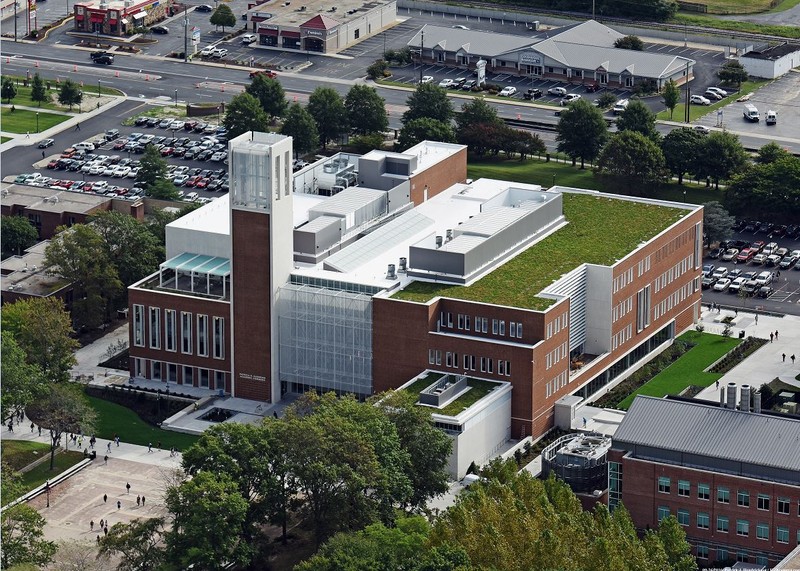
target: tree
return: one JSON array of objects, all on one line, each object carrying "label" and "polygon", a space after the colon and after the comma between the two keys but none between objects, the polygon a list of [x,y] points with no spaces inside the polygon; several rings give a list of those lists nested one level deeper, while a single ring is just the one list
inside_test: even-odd
[{"label": "tree", "polygon": [[173,201],[179,199],[179,191],[170,179],[158,179],[155,183],[146,190],[146,195],[155,199]]},{"label": "tree", "polygon": [[607,109],[612,107],[617,101],[617,97],[612,93],[604,90],[596,100],[595,102],[600,109]]},{"label": "tree", "polygon": [[317,149],[319,144],[319,137],[314,119],[308,111],[298,103],[293,103],[289,108],[283,123],[281,130],[282,134],[293,137],[293,147],[296,154],[303,155]]},{"label": "tree", "polygon": [[165,258],[165,252],[164,248],[144,224],[127,214],[115,211],[109,211],[98,214],[92,221],[92,226],[104,241],[106,251],[111,262],[114,266],[123,285],[128,286],[156,271]]},{"label": "tree", "polygon": [[38,72],[34,74],[31,85],[31,100],[37,102],[40,108],[42,102],[47,102],[49,99],[45,86]]},{"label": "tree", "polygon": [[782,148],[775,142],[771,140],[771,142],[761,147],[758,152],[755,161],[760,164],[769,164],[775,162],[780,159],[786,158],[792,155],[788,151]]},{"label": "tree", "polygon": [[381,79],[385,76],[388,69],[388,63],[382,59],[378,59],[367,68],[367,75],[370,79],[374,80]]},{"label": "tree", "polygon": [[703,177],[710,177],[718,190],[720,180],[726,180],[746,168],[749,162],[747,154],[737,135],[723,131],[716,131],[704,136],[697,162],[697,175]]},{"label": "tree", "polygon": [[46,395],[33,403],[27,408],[28,417],[37,424],[50,432],[50,470],[54,469],[55,450],[60,446],[62,435],[68,432],[88,434],[94,431],[94,425],[96,418],[96,413],[88,403],[79,386],[66,383],[50,384]]},{"label": "tree", "polygon": [[58,96],[58,100],[60,104],[69,106],[70,110],[72,110],[73,106],[81,104],[83,97],[83,93],[77,84],[70,79],[66,79],[62,85]]},{"label": "tree", "polygon": [[250,561],[252,554],[251,546],[242,541],[238,532],[246,518],[247,502],[239,493],[236,483],[227,475],[200,471],[193,478],[167,490],[164,502],[173,518],[172,527],[165,534],[165,556],[168,563],[182,569],[192,566],[209,571],[222,571],[230,563],[245,565]]},{"label": "tree", "polygon": [[635,131],[656,142],[659,142],[660,136],[655,128],[656,116],[641,100],[633,100],[621,114],[617,119],[616,123],[618,131]]},{"label": "tree", "polygon": [[283,87],[277,79],[268,77],[264,75],[257,75],[246,88],[245,91],[256,98],[269,119],[283,116],[289,107]]},{"label": "tree", "polygon": [[5,331],[1,338],[2,348],[2,360],[0,360],[0,370],[3,383],[1,397],[0,419],[3,424],[21,411],[28,405],[45,393],[47,388],[47,383],[38,365],[27,363],[25,353],[19,346],[11,333]]},{"label": "tree", "polygon": [[109,533],[101,538],[99,554],[103,556],[114,556],[119,558],[118,571],[155,571],[160,569],[165,560],[165,555],[162,543],[165,532],[165,522],[163,517],[143,519],[134,519],[128,524],[116,523],[109,529]]},{"label": "tree", "polygon": [[235,26],[237,21],[236,18],[231,9],[227,4],[221,3],[219,5],[210,18],[210,23],[216,26],[221,26],[223,34],[226,26],[231,27]]},{"label": "tree", "polygon": [[17,96],[17,91],[16,87],[11,79],[7,78],[2,81],[2,88],[0,88],[0,98],[5,99],[9,105],[12,100]]},{"label": "tree", "polygon": [[164,247],[166,242],[165,233],[166,225],[200,207],[199,203],[187,203],[181,207],[180,211],[176,212],[167,209],[155,208],[145,222],[145,226],[156,239],[159,245]]},{"label": "tree", "polygon": [[673,571],[693,571],[697,569],[697,564],[691,554],[691,549],[686,539],[686,533],[675,516],[671,515],[660,521],[657,532],[658,540],[663,547],[667,558],[667,562]]},{"label": "tree", "polygon": [[30,223],[29,219],[22,216],[2,216],[0,219],[0,225],[2,249],[4,255],[21,255],[23,251],[37,242],[39,238],[37,229]]},{"label": "tree", "polygon": [[77,341],[71,337],[73,333],[69,313],[65,311],[63,301],[55,297],[22,299],[3,306],[2,317],[2,333],[12,335],[19,346],[25,353],[27,362],[38,367],[47,381],[68,381],[71,367],[76,363],[73,352],[79,345]]},{"label": "tree", "polygon": [[672,120],[675,107],[676,107],[680,99],[680,92],[678,87],[674,81],[671,78],[665,85],[662,95],[663,103],[670,112],[670,120]]},{"label": "tree", "polygon": [[399,134],[398,143],[400,149],[407,149],[425,140],[430,140],[451,143],[455,142],[455,136],[452,128],[448,124],[438,120],[426,117],[413,119],[405,123]]},{"label": "tree", "polygon": [[229,138],[236,137],[248,131],[267,132],[269,124],[269,119],[258,100],[248,92],[245,92],[235,96],[227,106],[225,115],[223,120],[223,124],[228,131]]},{"label": "tree", "polygon": [[345,99],[345,103],[350,129],[356,134],[383,133],[388,127],[388,118],[385,106],[385,100],[378,94],[376,89],[362,84],[356,84],[350,88]]},{"label": "tree", "polygon": [[329,87],[318,87],[310,95],[307,110],[314,119],[322,146],[325,150],[329,141],[337,139],[347,131],[347,113],[342,97],[333,89]]},{"label": "tree", "polygon": [[628,35],[618,39],[614,43],[614,47],[622,49],[633,50],[638,51],[642,51],[644,47],[644,43],[638,36],[632,35]]},{"label": "tree", "polygon": [[21,503],[4,511],[2,515],[2,528],[3,548],[0,555],[1,569],[11,569],[17,565],[28,564],[39,566],[46,566],[53,560],[57,548],[54,542],[45,540],[43,529],[46,521],[36,510],[25,503]]},{"label": "tree", "polygon": [[704,217],[703,228],[709,244],[726,239],[730,236],[732,227],[735,222],[735,218],[729,214],[722,204],[716,201],[712,201],[704,204]]},{"label": "tree", "polygon": [[608,128],[601,111],[585,100],[581,99],[570,105],[563,111],[556,127],[557,134],[556,138],[558,151],[563,152],[570,156],[574,166],[578,158],[581,162],[581,169],[585,167],[585,161],[593,161],[598,155],[608,136]]},{"label": "tree", "polygon": [[[638,132],[629,130],[620,132],[612,136],[599,155],[595,172],[603,176],[608,176],[617,187],[619,191],[625,194],[643,194],[655,184],[663,180],[666,170],[663,152],[653,141]],[[638,187],[639,192],[634,191]]]},{"label": "tree", "polygon": [[684,175],[688,172],[695,172],[697,161],[704,135],[688,127],[671,130],[664,138],[661,145],[665,160],[666,167],[672,175],[677,177],[679,185],[682,185]]},{"label": "tree", "polygon": [[151,144],[147,144],[141,160],[139,170],[136,179],[144,184],[146,191],[155,186],[158,181],[167,179],[167,162],[161,155],[155,146]]},{"label": "tree", "polygon": [[57,544],[57,558],[49,568],[48,566],[48,571],[106,571],[112,567],[108,558],[97,554],[90,542],[86,541],[62,541]]},{"label": "tree", "polygon": [[371,134],[354,135],[349,138],[348,144],[356,153],[363,154],[375,149],[380,149],[384,146],[385,139],[383,133],[369,133]]},{"label": "tree", "polygon": [[766,164],[758,164],[733,176],[725,192],[724,204],[730,212],[739,216],[756,217],[789,223],[793,223],[800,219],[800,158],[789,155]]},{"label": "tree", "polygon": [[78,326],[93,329],[98,327],[110,319],[113,302],[123,292],[123,285],[106,249],[103,239],[94,228],[84,224],[78,224],[66,229],[62,229],[51,241],[45,251],[45,262],[56,273],[70,282],[73,288],[73,319]]},{"label": "tree", "polygon": [[489,105],[483,97],[476,97],[468,102],[463,104],[461,108],[461,113],[455,116],[457,137],[461,142],[461,137],[475,125],[500,125],[503,121],[498,117],[496,108]]},{"label": "tree", "polygon": [[533,133],[526,130],[515,130],[516,134],[514,143],[516,151],[520,154],[520,160],[524,160],[527,156],[540,155],[546,152],[546,146],[544,142],[537,133]]},{"label": "tree", "polygon": [[415,119],[426,118],[434,119],[449,125],[454,113],[452,105],[446,90],[432,83],[420,84],[412,94],[407,98],[407,104],[408,110],[403,114],[402,119],[403,123],[405,124]]},{"label": "tree", "polygon": [[729,60],[722,65],[717,74],[721,81],[724,83],[737,86],[737,90],[741,88],[741,83],[745,82],[748,78],[748,74],[743,65],[739,61],[733,60]]}]

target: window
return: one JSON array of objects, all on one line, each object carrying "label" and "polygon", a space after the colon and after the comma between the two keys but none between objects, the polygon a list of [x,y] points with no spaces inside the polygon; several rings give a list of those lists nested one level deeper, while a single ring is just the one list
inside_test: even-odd
[{"label": "window", "polygon": [[728,488],[723,487],[719,487],[717,494],[717,500],[719,503],[723,503],[727,504],[730,503],[730,493]]},{"label": "window", "polygon": [[160,349],[160,308],[149,307],[150,317],[150,325],[149,329],[150,339],[150,348],[155,349]]},{"label": "window", "polygon": [[213,317],[213,357],[219,359],[224,359],[225,355],[224,342],[225,337],[224,332],[224,318],[218,317]]},{"label": "window", "polygon": [[165,329],[165,349],[168,351],[177,351],[177,318],[176,311],[174,310],[165,309],[164,313]]},{"label": "window", "polygon": [[151,376],[153,380],[161,381],[161,362],[157,361],[152,361],[151,364],[152,372]]},{"label": "window", "polygon": [[199,386],[205,388],[209,387],[209,369],[199,369]]},{"label": "window", "polygon": [[188,385],[193,385],[193,371],[192,367],[184,366],[183,369],[183,384]]},{"label": "window", "polygon": [[755,559],[756,560],[756,564],[762,566],[766,567],[768,564],[768,557],[761,555],[757,555]]},{"label": "window", "polygon": [[737,505],[741,507],[749,507],[750,503],[749,492],[740,490],[737,494]]},{"label": "window", "polygon": [[453,367],[453,354],[450,352],[446,352],[446,354],[445,363],[447,367]]},{"label": "window", "polygon": [[429,364],[435,364],[435,350],[433,349],[429,349]]},{"label": "window", "polygon": [[728,533],[729,529],[729,518],[725,516],[717,516],[717,532]]},{"label": "window", "polygon": [[669,516],[670,515],[670,511],[669,507],[665,506],[659,506],[657,516],[657,521],[660,522],[665,518]]},{"label": "window", "polygon": [[499,335],[504,336],[505,334],[505,321],[501,320],[499,324]]},{"label": "window", "polygon": [[677,519],[679,524],[685,526],[689,526],[690,522],[690,515],[688,510],[680,509],[677,512]]},{"label": "window", "polygon": [[696,552],[698,560],[699,559],[704,559],[702,560],[708,559],[709,551],[709,550],[708,546],[700,545],[699,544],[696,548]]},{"label": "window", "polygon": [[779,543],[783,543],[785,544],[789,542],[789,528],[784,526],[778,526],[776,532],[776,541]]},{"label": "window", "polygon": [[622,467],[621,463],[613,462],[609,462],[609,509],[613,511],[619,504],[622,498]]},{"label": "window", "polygon": [[697,527],[700,529],[709,529],[709,515],[706,513],[698,512],[697,517]]},{"label": "window", "polygon": [[716,560],[719,561],[723,561],[728,559],[728,554],[727,549],[723,548],[717,548],[716,553]]},{"label": "window", "polygon": [[764,523],[758,523],[756,528],[757,534],[757,538],[761,540],[769,540],[769,528],[768,524]]},{"label": "window", "polygon": [[516,337],[516,322],[509,322],[509,336],[513,338]]},{"label": "window", "polygon": [[523,326],[521,322],[517,322],[517,338],[522,338],[523,334]]},{"label": "window", "polygon": [[483,333],[487,333],[488,331],[488,318],[482,318],[481,321],[481,332]]},{"label": "window", "polygon": [[492,334],[497,335],[498,333],[498,320],[496,319],[492,319]]},{"label": "window", "polygon": [[133,311],[134,317],[133,321],[134,325],[133,330],[134,346],[144,347],[144,305],[133,305]]},{"label": "window", "polygon": [[746,520],[737,520],[736,527],[737,536],[741,536],[745,537],[749,536],[749,522]]},{"label": "window", "polygon": [[710,494],[710,488],[708,484],[698,483],[698,498],[702,500],[709,500]]},{"label": "window", "polygon": [[742,551],[738,551],[740,552],[737,552],[737,562],[745,562],[745,563],[749,561],[749,557],[747,552]]},{"label": "window", "polygon": [[690,496],[690,482],[683,480],[679,480],[678,485],[678,495],[688,497]]},{"label": "window", "polygon": [[659,477],[658,482],[658,489],[659,493],[664,493],[669,494],[671,486],[669,477]]},{"label": "window", "polygon": [[192,313],[188,312],[181,312],[181,324],[182,346],[182,353],[187,354],[192,354]]},{"label": "window", "polygon": [[441,350],[436,350],[435,355],[435,364],[437,365],[441,365],[442,361],[442,354]]},{"label": "window", "polygon": [[215,389],[220,390],[225,390],[225,373],[222,371],[214,371],[215,385]]},{"label": "window", "polygon": [[198,356],[208,357],[208,316],[197,314],[197,352]]},{"label": "window", "polygon": [[650,325],[650,311],[651,297],[650,286],[648,285],[637,293],[637,333]]},{"label": "window", "polygon": [[777,497],[777,513],[782,514],[788,515],[790,512],[790,499],[783,497]]},{"label": "window", "polygon": [[770,511],[770,496],[763,494],[758,494],[757,507],[760,510]]}]

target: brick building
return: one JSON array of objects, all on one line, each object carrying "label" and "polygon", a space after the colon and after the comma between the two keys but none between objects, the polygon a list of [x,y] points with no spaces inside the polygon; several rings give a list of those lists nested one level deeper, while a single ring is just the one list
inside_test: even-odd
[{"label": "brick building", "polygon": [[622,501],[638,529],[655,528],[662,517],[673,514],[683,526],[697,559],[709,566],[720,567],[726,562],[744,562],[767,566],[776,564],[800,544],[800,420],[773,413],[761,413],[758,398],[755,411],[749,411],[750,394],[743,395],[743,404],[736,410],[734,386],[732,408],[710,403],[669,398],[637,397],[614,435],[609,458],[609,503],[612,508]]},{"label": "brick building", "polygon": [[326,389],[364,397],[403,385],[426,370],[511,383],[511,437],[539,436],[552,427],[554,402],[565,395],[589,396],[648,360],[697,318],[700,300],[699,273],[703,208],[664,202],[485,179],[466,182],[466,147],[426,141],[401,153],[374,151],[362,156],[341,154],[321,160],[292,175],[290,140],[273,134],[249,133],[231,141],[231,193],[167,226],[167,260],[157,273],[130,287],[131,368],[135,376],[190,383],[251,399],[274,401],[289,393]]},{"label": "brick building", "polygon": [[171,11],[173,2],[169,0],[90,0],[75,3],[73,7],[74,21],[74,31],[115,36],[123,36],[132,34],[135,28],[152,25],[172,15]]}]

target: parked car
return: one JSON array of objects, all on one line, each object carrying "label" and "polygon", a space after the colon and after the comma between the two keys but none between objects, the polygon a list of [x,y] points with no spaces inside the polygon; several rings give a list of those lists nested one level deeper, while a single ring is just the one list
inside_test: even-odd
[{"label": "parked car", "polygon": [[216,48],[212,45],[213,46],[208,46],[200,51],[200,55],[203,57],[209,57],[213,53]]},{"label": "parked car", "polygon": [[222,58],[226,56],[228,52],[228,50],[224,48],[216,48],[216,49],[212,51],[210,57],[216,59]]},{"label": "parked car", "polygon": [[738,256],[739,252],[739,250],[735,248],[731,248],[726,250],[722,256],[722,260],[725,261],[733,261]]},{"label": "parked car", "polygon": [[716,278],[719,279],[727,277],[728,271],[729,270],[725,267],[720,267],[716,268],[711,275]]},{"label": "parked car", "polygon": [[717,280],[717,279],[709,275],[707,275],[702,278],[701,285],[702,289],[708,289],[712,286],[714,285]]},{"label": "parked car", "polygon": [[707,91],[712,91],[716,93],[722,98],[729,96],[728,92],[720,88],[716,87],[709,87],[708,86]]},{"label": "parked car", "polygon": [[702,273],[707,276],[712,274],[714,270],[717,267],[713,264],[704,264],[702,268]]},{"label": "parked car", "polygon": [[768,256],[767,255],[762,253],[759,253],[754,256],[753,256],[752,260],[753,264],[760,265],[765,263]]},{"label": "parked car", "polygon": [[711,133],[711,129],[703,125],[696,125],[692,128],[697,132],[704,135]]},{"label": "parked car", "polygon": [[581,99],[581,94],[569,93],[564,96],[560,102],[560,105],[564,106],[568,105],[568,104],[578,100]]},{"label": "parked car", "polygon": [[743,277],[737,277],[730,283],[727,289],[727,293],[737,294],[742,286],[747,282],[747,278]]},{"label": "parked car", "polygon": [[159,25],[155,25],[157,26],[152,26],[150,27],[150,31],[156,34],[168,34],[170,29],[165,26]]},{"label": "parked car", "polygon": [[708,99],[711,101],[717,100],[721,100],[723,97],[715,91],[713,90],[706,90],[703,95]]},{"label": "parked car", "polygon": [[427,76],[427,75],[422,77],[419,83],[422,84],[432,83],[434,80],[433,76]]},{"label": "parked car", "polygon": [[760,287],[757,293],[758,297],[766,298],[770,296],[774,291],[773,287],[767,286],[763,286],[761,287]]},{"label": "parked car", "polygon": [[523,98],[527,100],[534,100],[539,98],[543,96],[542,90],[537,88],[528,88],[523,94]]},{"label": "parked car", "polygon": [[567,94],[567,90],[563,87],[552,87],[548,89],[548,94],[562,97]]},{"label": "parked car", "polygon": [[38,148],[43,149],[51,147],[54,143],[54,139],[53,139],[47,138],[49,139],[44,139],[38,143]]},{"label": "parked car", "polygon": [[733,281],[727,278],[724,278],[719,280],[714,284],[713,289],[715,291],[722,292],[726,291]]},{"label": "parked car", "polygon": [[196,11],[201,12],[212,12],[213,10],[212,6],[208,5],[198,5],[195,9]]},{"label": "parked car", "polygon": [[690,100],[691,104],[706,105],[710,105],[711,101],[705,97],[700,95],[691,95]]},{"label": "parked car", "polygon": [[448,78],[444,78],[446,79],[441,80],[438,85],[441,88],[451,88],[454,83],[453,79]]},{"label": "parked car", "polygon": [[517,93],[517,88],[513,86],[506,86],[500,91],[498,95],[502,97],[511,97]]},{"label": "parked car", "polygon": [[241,43],[247,45],[256,42],[258,38],[256,34],[244,34],[241,38]]},{"label": "parked car", "polygon": [[595,83],[590,83],[585,86],[585,88],[586,92],[591,93],[599,91],[600,87],[599,83],[593,82]]},{"label": "parked car", "polygon": [[762,286],[770,284],[773,280],[773,276],[772,272],[768,271],[761,271],[755,279],[758,284]]},{"label": "parked car", "polygon": [[475,80],[470,79],[470,80],[465,81],[461,87],[461,90],[468,91],[472,90],[477,84],[477,81]]}]

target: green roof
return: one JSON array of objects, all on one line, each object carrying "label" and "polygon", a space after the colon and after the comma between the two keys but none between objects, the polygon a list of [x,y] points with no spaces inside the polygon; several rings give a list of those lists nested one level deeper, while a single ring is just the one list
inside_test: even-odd
[{"label": "green roof", "polygon": [[[466,380],[470,390],[460,396],[441,409],[433,409],[435,414],[454,417],[467,409],[500,385],[500,383],[491,381],[472,378],[471,377]],[[426,376],[419,379],[403,390],[416,395],[444,376],[444,373],[429,372]]]},{"label": "green roof", "polygon": [[593,194],[563,193],[563,212],[568,224],[526,250],[469,286],[414,281],[390,297],[397,299],[425,303],[438,296],[543,311],[554,302],[549,299],[538,297],[539,293],[562,276],[584,263],[611,265],[676,222],[687,213],[685,209],[633,201]]}]

